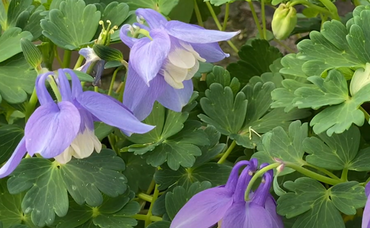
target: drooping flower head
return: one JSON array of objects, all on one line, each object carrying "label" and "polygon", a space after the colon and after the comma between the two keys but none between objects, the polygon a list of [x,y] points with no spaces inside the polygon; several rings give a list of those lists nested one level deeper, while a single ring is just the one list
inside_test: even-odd
[{"label": "drooping flower head", "polygon": [[[69,69],[59,69],[57,77],[51,79],[56,81],[60,95],[60,99],[56,102],[53,100],[46,87],[45,82],[55,72],[49,72],[39,75],[36,81],[36,91],[41,105],[38,107],[30,117],[25,127],[25,134],[11,157],[7,162],[0,170],[0,178],[7,176],[13,171],[27,152],[32,156],[37,153],[46,158],[54,158],[60,163],[67,163],[72,157],[83,158],[90,156],[94,149],[99,153],[101,149],[101,144],[94,134],[94,121],[101,121],[109,125],[119,128],[126,134],[135,133],[146,133],[154,127],[142,123],[124,106],[119,102],[105,95],[89,91],[83,92],[80,81],[73,71]],[[66,73],[70,75],[72,80],[72,87],[68,81]]]},{"label": "drooping flower head", "polygon": [[[238,34],[238,32],[224,32],[212,30],[207,30],[201,27],[174,20],[168,21],[159,13],[151,9],[138,9],[136,12],[139,23],[133,24],[135,26],[127,25],[122,26],[120,33],[121,40],[131,48],[128,73],[124,97],[124,104],[141,120],[150,114],[154,101],[156,100],[169,109],[176,111],[181,111],[182,107],[189,101],[193,90],[193,85],[191,79],[199,68],[199,61],[216,62],[221,60],[229,55],[222,51],[217,42],[227,40]],[[134,38],[140,34],[145,34],[142,38]],[[133,37],[127,36],[130,31]],[[143,24],[144,19],[149,26]]]},{"label": "drooping flower head", "polygon": [[[94,78],[93,84],[94,86],[99,84],[104,69],[105,61],[100,58],[94,51],[93,48],[87,47],[88,48],[84,48],[80,49],[79,54],[83,56],[86,60],[84,64],[80,67],[77,70],[81,71],[85,73],[90,73]],[[92,67],[93,68],[89,70],[92,72],[88,72],[90,67]]]},{"label": "drooping flower head", "polygon": [[[205,190],[192,197],[176,215],[171,224],[170,228],[189,228],[193,227],[202,228],[208,228],[217,223],[221,224],[221,228],[253,228],[257,227],[266,228],[283,228],[283,224],[281,219],[276,213],[276,206],[275,201],[269,192],[273,176],[272,170],[264,174],[262,182],[255,192],[251,194],[251,198],[248,202],[244,200],[244,195],[250,180],[257,168],[257,160],[253,158],[250,162],[244,161],[237,163],[234,167],[231,173],[228,181],[226,185]],[[238,172],[240,167],[246,165],[241,174],[238,179]]]}]

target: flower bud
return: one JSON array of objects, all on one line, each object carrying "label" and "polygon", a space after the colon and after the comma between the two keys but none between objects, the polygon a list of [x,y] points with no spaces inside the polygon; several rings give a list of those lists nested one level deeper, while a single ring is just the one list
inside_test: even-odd
[{"label": "flower bud", "polygon": [[361,68],[357,69],[353,75],[353,76],[350,83],[350,93],[352,96],[356,93],[362,88],[367,85],[370,84],[370,63],[366,63],[365,71],[363,68]]},{"label": "flower bud", "polygon": [[280,40],[284,39],[288,37],[295,27],[297,20],[296,11],[294,7],[284,4],[280,4],[278,8],[275,10],[272,21],[272,30],[275,37],[275,38]]}]

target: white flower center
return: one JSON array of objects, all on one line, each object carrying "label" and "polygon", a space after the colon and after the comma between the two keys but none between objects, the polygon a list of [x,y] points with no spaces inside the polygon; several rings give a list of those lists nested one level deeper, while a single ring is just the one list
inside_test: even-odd
[{"label": "white flower center", "polygon": [[205,62],[206,60],[200,57],[198,53],[193,49],[191,45],[181,42],[180,43],[180,47],[176,47],[174,50],[169,53],[168,57],[168,61],[163,70],[164,79],[168,84],[177,89],[181,89],[184,88],[183,81],[191,79],[198,70],[199,68],[199,61]]},{"label": "white flower center", "polygon": [[65,164],[71,160],[72,156],[80,159],[88,157],[92,154],[94,150],[99,153],[100,152],[102,147],[101,143],[95,135],[94,132],[86,128],[84,132],[77,135],[76,137],[69,147],[63,151],[60,155],[59,155],[53,158],[61,164]]}]

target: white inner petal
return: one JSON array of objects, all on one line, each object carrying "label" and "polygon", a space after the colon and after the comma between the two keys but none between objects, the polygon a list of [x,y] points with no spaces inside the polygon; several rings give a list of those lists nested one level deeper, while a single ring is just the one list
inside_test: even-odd
[{"label": "white inner petal", "polygon": [[76,137],[68,148],[59,155],[54,158],[59,162],[59,163],[64,164],[70,161],[72,156],[80,159],[88,157],[93,153],[94,149],[99,153],[100,152],[102,147],[101,143],[97,138],[94,133],[94,131],[92,131],[86,128],[84,132],[77,135]]},{"label": "white inner petal", "polygon": [[168,60],[174,65],[181,68],[185,68],[187,69],[191,68],[195,65],[196,59],[192,53],[184,49],[180,48],[176,48],[176,49],[170,52],[168,56]]},{"label": "white inner petal", "polygon": [[189,69],[186,77],[185,80],[190,80],[195,74],[199,69],[199,61],[196,61],[196,63],[193,68]]},{"label": "white inner petal", "polygon": [[183,42],[179,41],[181,42],[179,42],[182,47],[188,51],[193,54],[196,59],[202,62],[206,62],[206,59],[202,58],[199,54],[200,53],[196,52],[190,44]]}]

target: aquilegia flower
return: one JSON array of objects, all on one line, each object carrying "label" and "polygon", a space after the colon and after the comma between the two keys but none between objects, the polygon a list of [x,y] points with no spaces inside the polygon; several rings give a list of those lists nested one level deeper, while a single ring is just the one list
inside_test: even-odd
[{"label": "aquilegia flower", "polygon": [[[54,158],[60,163],[67,163],[72,157],[83,158],[90,156],[94,149],[99,153],[101,149],[101,144],[94,134],[94,128],[93,121],[101,121],[109,125],[119,128],[126,134],[135,133],[146,133],[154,127],[142,123],[125,107],[119,102],[108,96],[90,91],[83,92],[80,81],[72,70],[68,69],[60,69],[58,72],[57,83],[61,98],[58,102],[54,102],[45,85],[45,80],[54,72],[48,72],[39,76],[36,80],[36,91],[41,105],[36,109],[29,119],[25,127],[25,132],[24,136],[9,160],[0,170],[0,178],[7,176],[13,171],[27,152],[32,156],[37,153],[46,158]],[[70,86],[65,73],[68,73],[72,79],[72,86]]]},{"label": "aquilegia flower", "polygon": [[362,224],[361,228],[370,228],[370,186],[370,182],[366,185],[365,189],[365,193],[368,198],[366,203],[365,208],[363,213]]},{"label": "aquilegia flower", "polygon": [[[121,27],[120,36],[122,41],[131,48],[128,73],[125,90],[123,103],[141,120],[148,116],[151,112],[154,101],[156,100],[164,106],[175,111],[181,111],[182,107],[187,104],[192,94],[193,86],[191,79],[199,68],[199,61],[216,62],[221,60],[229,55],[222,51],[217,42],[227,40],[238,34],[240,32],[224,32],[212,30],[207,30],[201,27],[184,23],[176,20],[168,21],[159,13],[151,9],[138,9],[136,12],[139,23],[134,24],[134,27],[130,25],[125,25]],[[144,33],[145,37],[139,39],[128,36],[129,31],[134,37]],[[148,27],[143,24],[144,19],[150,27]]]},{"label": "aquilegia flower", "polygon": [[[171,224],[170,228],[189,228],[193,227],[202,228],[208,228],[217,223],[221,224],[221,228],[253,228],[257,227],[262,228],[283,228],[283,224],[281,219],[276,213],[276,206],[275,201],[269,192],[273,176],[272,170],[265,173],[261,184],[258,188],[255,193],[251,193],[251,200],[245,202],[244,197],[245,191],[253,174],[256,170],[257,162],[256,158],[249,161],[244,161],[237,163],[234,167],[231,173],[228,181],[226,185],[205,190],[192,197],[177,214]],[[242,172],[238,179],[238,171],[242,165],[248,165]]]}]

